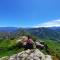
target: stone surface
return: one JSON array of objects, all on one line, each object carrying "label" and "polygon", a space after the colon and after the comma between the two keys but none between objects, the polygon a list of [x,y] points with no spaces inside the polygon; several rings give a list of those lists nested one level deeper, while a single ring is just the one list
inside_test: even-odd
[{"label": "stone surface", "polygon": [[28,48],[28,50],[20,52],[20,53],[14,55],[9,57],[8,59],[8,57],[4,57],[0,58],[0,60],[52,60],[51,56],[50,55],[46,55],[41,52],[40,50],[36,49],[29,50]]}]

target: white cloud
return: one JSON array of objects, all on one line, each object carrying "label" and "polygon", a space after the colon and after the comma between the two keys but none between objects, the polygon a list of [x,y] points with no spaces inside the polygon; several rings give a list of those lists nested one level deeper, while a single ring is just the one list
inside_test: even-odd
[{"label": "white cloud", "polygon": [[56,20],[49,21],[41,24],[39,24],[36,26],[33,27],[51,27],[55,26],[56,27],[60,27],[60,19]]}]

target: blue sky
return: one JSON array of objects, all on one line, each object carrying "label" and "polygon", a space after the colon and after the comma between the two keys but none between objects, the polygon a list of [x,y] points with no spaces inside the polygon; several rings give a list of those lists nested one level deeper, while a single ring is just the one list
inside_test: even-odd
[{"label": "blue sky", "polygon": [[[50,26],[52,21],[52,26],[60,26],[60,0],[0,0],[0,27],[33,27],[46,26]],[[48,23],[49,21],[50,25],[45,23]]]}]

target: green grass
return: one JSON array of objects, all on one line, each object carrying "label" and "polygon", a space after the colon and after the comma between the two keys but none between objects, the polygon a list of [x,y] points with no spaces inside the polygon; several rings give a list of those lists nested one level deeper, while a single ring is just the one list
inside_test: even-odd
[{"label": "green grass", "polygon": [[[22,51],[23,50],[25,49],[21,48],[20,49],[17,47],[14,48],[15,45],[16,47],[16,40],[3,40],[1,41],[0,39],[0,57],[6,56],[10,56],[17,53]],[[12,49],[11,50],[11,48],[12,48]]]},{"label": "green grass", "polygon": [[5,47],[6,48],[11,46],[17,43],[16,42],[15,40],[3,40],[1,41],[0,42],[0,47],[4,47],[3,48]]},{"label": "green grass", "polygon": [[51,55],[58,56],[60,59],[60,42],[49,40],[45,40],[45,42],[48,46],[48,49]]},{"label": "green grass", "polygon": [[[19,52],[23,51],[25,49],[21,48],[19,49],[16,45],[16,40],[3,40],[1,41],[0,39],[0,57],[6,56],[10,56]],[[60,42],[55,41],[51,40],[44,40],[47,45],[48,45],[48,49],[51,55],[56,56],[58,56],[60,59]],[[41,51],[44,52],[46,54],[48,53],[44,50]],[[13,49],[10,49],[11,48]]]},{"label": "green grass", "polygon": [[21,49],[17,49],[9,50],[4,50],[0,51],[0,57],[6,56],[10,56],[14,54],[16,54],[24,50],[22,47]]}]

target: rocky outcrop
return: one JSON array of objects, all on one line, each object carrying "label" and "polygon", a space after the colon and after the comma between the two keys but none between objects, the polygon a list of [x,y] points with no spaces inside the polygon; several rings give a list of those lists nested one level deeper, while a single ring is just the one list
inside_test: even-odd
[{"label": "rocky outcrop", "polygon": [[12,56],[8,57],[4,57],[0,58],[0,60],[52,60],[51,56],[50,55],[46,55],[41,52],[40,50],[36,49],[29,50],[29,49],[25,51],[23,51],[21,52]]}]

